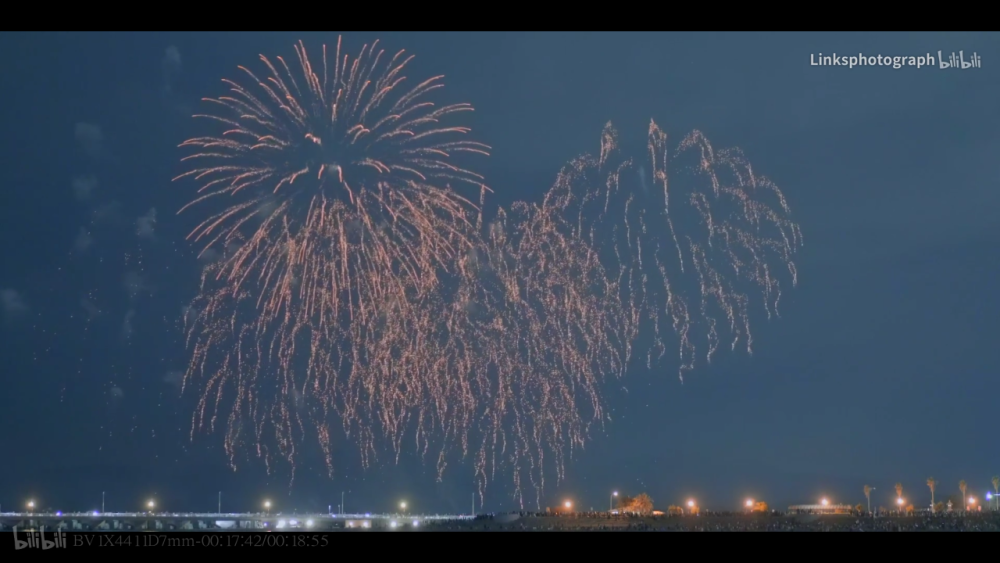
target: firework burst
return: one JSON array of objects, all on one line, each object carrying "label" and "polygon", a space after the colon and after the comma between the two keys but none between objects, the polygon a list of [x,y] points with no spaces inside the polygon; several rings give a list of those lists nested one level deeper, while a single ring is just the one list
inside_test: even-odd
[{"label": "firework burst", "polygon": [[215,203],[216,211],[193,230],[189,238],[202,243],[202,257],[215,257],[206,270],[186,328],[192,355],[184,386],[197,382],[202,392],[191,431],[226,423],[226,448],[232,460],[248,444],[267,461],[279,454],[293,463],[300,434],[315,432],[332,473],[331,421],[339,417],[346,431],[360,442],[365,460],[375,453],[374,442],[380,431],[397,445],[406,431],[416,429],[417,441],[461,418],[465,400],[443,370],[435,353],[440,333],[433,311],[440,311],[443,281],[479,239],[473,222],[475,205],[450,187],[463,184],[485,192],[481,177],[455,163],[461,153],[487,154],[488,146],[462,138],[470,129],[440,124],[449,115],[472,110],[468,104],[437,106],[425,97],[442,86],[437,76],[407,88],[403,69],[412,58],[401,52],[390,58],[375,45],[364,47],[356,60],[341,52],[340,40],[330,61],[324,45],[321,66],[314,66],[301,42],[295,47],[297,66],[261,56],[265,79],[241,66],[247,85],[226,79],[230,94],[206,101],[219,112],[195,116],[219,125],[217,135],[190,139],[180,146],[196,150],[183,160],[205,164],[178,176],[203,182],[198,197],[182,209]]},{"label": "firework burst", "polygon": [[[206,100],[221,112],[197,116],[222,127],[215,136],[194,138],[182,144],[197,151],[184,159],[207,163],[180,176],[202,181],[200,195],[187,206],[218,206],[188,237],[200,242],[205,265],[200,293],[184,316],[192,359],[183,381],[201,391],[191,430],[224,428],[230,460],[248,449],[264,459],[295,460],[304,435],[315,434],[332,474],[337,423],[359,445],[363,463],[370,463],[386,439],[397,457],[407,436],[424,456],[437,441],[439,477],[453,448],[472,456],[481,488],[500,471],[512,471],[517,497],[530,484],[540,506],[547,471],[562,477],[566,461],[585,444],[593,426],[607,419],[600,394],[605,377],[622,377],[646,329],[653,345],[643,354],[649,367],[666,355],[670,330],[676,337],[681,377],[701,357],[710,360],[724,338],[751,351],[751,304],[760,302],[768,317],[776,315],[784,281],[797,282],[793,256],[802,238],[780,189],[753,171],[739,150],[716,151],[698,131],[670,151],[665,134],[651,122],[645,160],[622,158],[614,128],[605,127],[599,156],[582,156],[566,166],[540,204],[517,203],[483,228],[483,179],[455,161],[463,153],[486,153],[488,147],[462,138],[470,129],[440,124],[448,115],[472,110],[465,104],[436,107],[425,95],[441,86],[438,76],[406,89],[402,70],[411,59],[365,46],[356,60],[341,54],[339,41],[333,58],[314,68],[301,42],[296,46],[297,66],[263,57],[264,80],[242,67],[248,86],[229,80],[230,96]],[[451,188],[452,184],[479,192],[478,206]]]},{"label": "firework burst", "polygon": [[791,210],[781,190],[767,178],[756,175],[740,149],[716,150],[698,130],[688,134],[671,152],[666,134],[651,120],[647,141],[647,159],[625,158],[621,153],[617,132],[609,122],[603,131],[600,155],[579,157],[563,170],[557,183],[575,195],[571,213],[582,223],[591,225],[591,242],[601,250],[610,270],[619,272],[619,286],[626,313],[623,320],[633,335],[648,329],[653,344],[644,355],[649,369],[667,354],[667,338],[671,331],[676,338],[679,376],[695,368],[699,357],[709,363],[725,338],[733,351],[741,344],[752,354],[751,315],[756,303],[768,319],[777,315],[784,284],[797,285],[797,270],[793,257],[802,244],[801,228],[789,218]]},{"label": "firework burst", "polygon": [[566,219],[571,196],[559,184],[548,193],[541,204],[516,203],[509,212],[502,210],[486,230],[484,245],[461,261],[462,283],[444,323],[455,346],[451,350],[467,375],[470,400],[477,402],[476,419],[466,426],[480,441],[462,446],[465,453],[472,453],[481,487],[503,472],[513,477],[515,498],[524,506],[524,492],[535,492],[535,505],[540,506],[547,472],[561,479],[574,450],[584,447],[592,426],[605,420],[600,390],[605,378],[622,376],[628,359],[623,353],[633,336],[629,331],[615,276],[606,271],[598,255],[575,223]]}]

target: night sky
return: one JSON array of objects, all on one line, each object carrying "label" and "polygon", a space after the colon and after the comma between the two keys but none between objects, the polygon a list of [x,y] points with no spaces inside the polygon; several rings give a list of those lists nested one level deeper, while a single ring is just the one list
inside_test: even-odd
[{"label": "night sky", "polygon": [[[967,480],[972,494],[983,494],[1000,467],[996,435],[1000,261],[997,210],[1000,203],[1000,37],[990,34],[642,34],[364,33],[343,36],[351,53],[377,38],[390,52],[403,48],[417,55],[410,76],[446,75],[446,99],[475,105],[469,124],[494,153],[477,167],[495,190],[494,204],[539,200],[565,161],[598,148],[602,126],[612,120],[627,143],[643,142],[650,117],[676,138],[696,128],[718,146],[741,146],[756,169],[782,187],[806,240],[797,260],[801,285],[785,296],[780,321],[756,316],[754,354],[725,352],[681,381],[669,361],[652,371],[639,366],[604,390],[613,419],[569,465],[565,482],[548,481],[543,506],[572,500],[577,507],[604,509],[611,491],[649,494],[659,508],[692,497],[708,508],[736,508],[749,496],[781,507],[826,496],[837,502],[862,503],[862,485],[875,486],[872,502],[888,506],[900,481],[915,504],[928,504],[927,476],[938,479],[938,499],[957,492],[959,479]],[[135,510],[153,496],[165,510],[214,510],[221,490],[224,510],[257,510],[265,497],[284,509],[325,510],[346,492],[347,510],[383,511],[404,500],[417,512],[468,512],[474,487],[471,468],[455,459],[439,484],[434,469],[409,455],[362,470],[351,447],[340,448],[336,477],[328,480],[318,458],[302,460],[292,485],[287,467],[250,462],[230,471],[219,433],[189,437],[193,395],[179,396],[178,375],[189,362],[178,321],[197,288],[200,267],[186,235],[192,224],[176,213],[198,186],[170,180],[183,170],[177,145],[196,132],[192,118],[202,96],[217,96],[238,65],[256,66],[258,54],[293,56],[293,42],[336,44],[337,32],[323,33],[80,34],[3,34],[0,118],[5,127],[0,212],[2,315],[0,329],[0,507],[7,512],[33,498],[44,508],[97,510],[105,490],[108,510]],[[982,69],[811,67],[811,54],[917,55],[978,52]],[[485,491],[486,510],[515,510],[508,479],[501,477]]]}]

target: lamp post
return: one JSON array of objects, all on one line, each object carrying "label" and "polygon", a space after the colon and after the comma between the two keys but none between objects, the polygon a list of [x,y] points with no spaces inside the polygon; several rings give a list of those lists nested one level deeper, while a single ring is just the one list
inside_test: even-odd
[{"label": "lamp post", "polygon": [[614,505],[614,498],[618,497],[618,492],[614,491],[611,495],[609,507],[609,512],[613,511]]},{"label": "lamp post", "polygon": [[28,509],[29,513],[33,511],[35,507],[35,503],[33,500],[29,500],[26,505]]},{"label": "lamp post", "polygon": [[149,500],[147,503],[148,512],[152,513],[156,505],[154,500]]},{"label": "lamp post", "polygon": [[752,499],[748,499],[745,503],[746,509],[750,512],[752,512],[754,504],[754,502]]},{"label": "lamp post", "polygon": [[406,512],[407,507],[407,503],[405,501],[400,503],[400,508],[403,514],[407,513]]},{"label": "lamp post", "polygon": [[265,513],[268,515],[271,507],[271,502],[268,500],[267,499],[264,503]]}]

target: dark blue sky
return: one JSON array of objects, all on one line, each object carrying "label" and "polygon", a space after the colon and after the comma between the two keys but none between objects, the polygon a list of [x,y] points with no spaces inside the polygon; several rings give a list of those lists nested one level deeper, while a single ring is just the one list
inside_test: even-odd
[{"label": "dark blue sky", "polygon": [[[727,354],[679,383],[674,366],[632,370],[621,384],[609,384],[608,399],[616,419],[569,465],[566,482],[547,488],[546,505],[572,498],[580,507],[605,507],[610,491],[648,492],[659,506],[693,497],[718,509],[738,506],[747,495],[780,506],[827,496],[856,504],[866,483],[878,488],[872,502],[888,503],[898,480],[920,505],[930,499],[924,481],[933,474],[943,495],[955,492],[960,478],[981,494],[1000,470],[995,421],[1000,398],[996,382],[1000,267],[996,213],[1000,202],[1000,37],[985,34],[346,34],[344,43],[353,52],[378,37],[389,50],[404,48],[418,56],[411,76],[446,75],[447,97],[476,106],[471,126],[494,153],[480,168],[496,191],[495,203],[539,199],[568,158],[597,150],[602,125],[612,119],[627,142],[643,141],[650,117],[675,136],[700,128],[716,146],[741,146],[755,167],[783,187],[806,239],[798,261],[801,285],[783,301],[783,319],[756,324],[755,355]],[[404,498],[418,511],[467,511],[474,486],[469,467],[454,465],[439,484],[432,469],[410,459],[361,471],[348,450],[333,482],[306,461],[291,488],[285,470],[269,476],[255,464],[229,472],[218,434],[189,439],[191,401],[179,399],[173,375],[188,362],[176,321],[196,289],[199,267],[184,237],[191,225],[175,216],[195,186],[169,182],[181,169],[176,145],[194,132],[190,114],[202,96],[214,96],[238,64],[256,65],[258,53],[291,56],[294,41],[336,43],[331,34],[3,34],[0,118],[5,128],[0,224],[4,307],[0,339],[0,452],[0,505],[5,511],[32,496],[53,509],[93,509],[107,490],[108,509],[131,510],[152,494],[168,509],[213,509],[220,489],[227,509],[255,509],[264,497],[303,510],[325,508],[347,490],[348,509],[385,510]],[[978,52],[983,68],[964,70],[810,67],[811,54],[918,55],[940,51]],[[486,491],[486,509],[514,508],[503,478]],[[147,236],[137,234],[137,221],[156,209]]]}]

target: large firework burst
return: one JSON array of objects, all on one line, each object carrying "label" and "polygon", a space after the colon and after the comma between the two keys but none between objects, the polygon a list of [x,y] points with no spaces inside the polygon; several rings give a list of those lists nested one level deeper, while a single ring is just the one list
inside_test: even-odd
[{"label": "large firework burst", "polygon": [[434,353],[440,333],[434,311],[441,309],[442,279],[477,241],[472,202],[450,188],[453,182],[486,190],[481,177],[455,163],[459,153],[486,153],[488,146],[462,138],[470,129],[440,124],[449,115],[473,109],[467,104],[436,106],[425,95],[442,86],[438,75],[408,88],[402,71],[411,59],[401,51],[389,59],[376,45],[365,46],[356,60],[341,54],[340,40],[331,61],[324,45],[321,66],[314,67],[302,43],[296,44],[297,72],[282,59],[260,58],[268,75],[263,79],[241,66],[249,85],[225,79],[230,95],[208,100],[220,113],[195,116],[221,125],[219,133],[183,142],[197,151],[183,160],[207,163],[178,177],[202,180],[201,195],[188,205],[216,203],[217,211],[194,229],[189,238],[204,242],[202,256],[217,257],[203,275],[202,291],[194,303],[187,328],[193,355],[184,385],[197,378],[202,392],[192,431],[225,416],[228,452],[233,459],[243,445],[252,444],[260,456],[270,460],[275,443],[281,455],[294,463],[298,435],[311,429],[317,434],[332,472],[330,421],[334,413],[361,443],[366,460],[380,429],[396,445],[407,430],[416,428],[418,439],[459,419],[465,403]]}]

